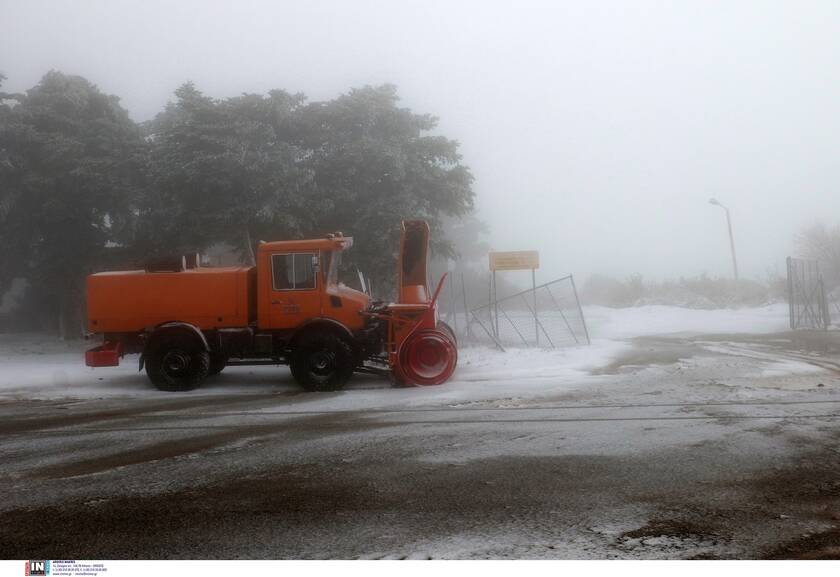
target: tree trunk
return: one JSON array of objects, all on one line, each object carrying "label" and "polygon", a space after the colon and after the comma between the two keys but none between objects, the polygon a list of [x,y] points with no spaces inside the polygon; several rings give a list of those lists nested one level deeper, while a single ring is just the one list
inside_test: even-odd
[{"label": "tree trunk", "polygon": [[59,337],[63,340],[72,340],[81,339],[83,332],[84,306],[84,292],[74,289],[72,282],[68,282],[63,285],[67,288],[58,296],[58,329]]},{"label": "tree trunk", "polygon": [[65,340],[65,298],[63,294],[58,296],[58,335],[61,340]]}]

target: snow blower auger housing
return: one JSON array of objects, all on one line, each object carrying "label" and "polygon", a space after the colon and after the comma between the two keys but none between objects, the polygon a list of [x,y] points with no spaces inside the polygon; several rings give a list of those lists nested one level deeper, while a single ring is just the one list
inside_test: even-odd
[{"label": "snow blower auger housing", "polygon": [[366,313],[371,317],[385,321],[387,329],[387,349],[389,365],[397,382],[405,384],[426,385],[437,385],[446,382],[454,371],[457,364],[457,345],[455,336],[450,327],[438,319],[437,300],[447,275],[443,274],[433,295],[430,298],[427,283],[427,267],[429,236],[429,227],[425,221],[402,221],[399,270],[399,302],[387,305],[382,311]]},{"label": "snow blower auger housing", "polygon": [[307,390],[328,391],[341,389],[354,372],[386,373],[399,383],[411,385],[439,385],[450,378],[457,363],[456,339],[450,328],[438,320],[437,299],[446,277],[442,277],[434,294],[430,296],[426,280],[429,237],[429,227],[425,221],[404,221],[401,226],[398,298],[396,303],[371,302],[370,296],[338,282],[341,253],[352,247],[353,239],[336,233],[320,239],[260,243],[255,267],[202,267],[198,258],[157,259],[141,270],[96,273],[87,278],[88,329],[92,335],[100,335],[104,343],[86,352],[86,363],[93,367],[116,366],[125,354],[140,353],[139,365],[160,390],[189,391],[229,365],[265,365],[288,364],[295,379]]}]

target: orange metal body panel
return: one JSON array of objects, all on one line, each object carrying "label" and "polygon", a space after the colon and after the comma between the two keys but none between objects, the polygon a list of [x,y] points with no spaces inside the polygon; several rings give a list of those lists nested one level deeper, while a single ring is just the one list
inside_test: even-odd
[{"label": "orange metal body panel", "polygon": [[139,331],[169,321],[178,321],[190,323],[204,330],[216,328],[247,326],[250,320],[249,307],[249,267],[227,267],[223,268],[197,268],[179,272],[159,272],[131,271],[99,273],[88,276],[88,330],[98,333]]},{"label": "orange metal body panel", "polygon": [[429,304],[430,298],[427,282],[427,258],[430,230],[426,221],[402,221],[401,226],[400,255],[398,280],[399,292],[399,303],[406,304]]}]

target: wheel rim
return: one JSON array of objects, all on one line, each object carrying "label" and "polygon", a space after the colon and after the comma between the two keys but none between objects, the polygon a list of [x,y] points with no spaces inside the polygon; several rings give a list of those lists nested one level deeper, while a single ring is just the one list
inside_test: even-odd
[{"label": "wheel rim", "polygon": [[333,352],[325,349],[312,352],[309,357],[309,371],[314,375],[321,377],[329,376],[335,370],[335,355]]},{"label": "wheel rim", "polygon": [[189,372],[191,359],[189,354],[184,351],[177,349],[167,351],[162,360],[162,370],[168,375],[174,378],[180,378],[186,376]]}]

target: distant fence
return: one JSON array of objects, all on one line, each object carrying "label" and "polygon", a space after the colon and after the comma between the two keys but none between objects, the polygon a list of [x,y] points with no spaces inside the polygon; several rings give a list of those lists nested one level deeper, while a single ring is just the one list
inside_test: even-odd
[{"label": "distant fence", "polygon": [[827,329],[831,323],[830,315],[824,281],[820,271],[818,261],[787,257],[787,272],[790,328],[794,330],[799,329]]},{"label": "distant fence", "polygon": [[556,348],[590,343],[588,331],[578,297],[573,277],[569,276],[521,292],[471,310],[468,319],[468,334],[472,341],[494,345],[499,347],[510,346]]}]

